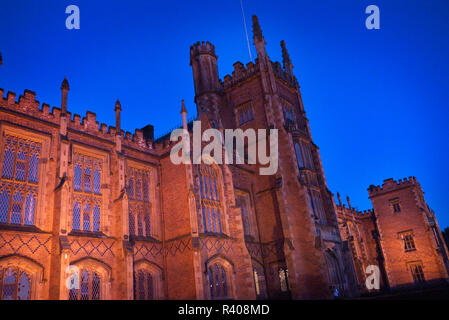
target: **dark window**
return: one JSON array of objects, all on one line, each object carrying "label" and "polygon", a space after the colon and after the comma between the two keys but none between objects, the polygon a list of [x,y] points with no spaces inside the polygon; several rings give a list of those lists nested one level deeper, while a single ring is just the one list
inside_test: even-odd
[{"label": "dark window", "polygon": [[410,269],[415,283],[420,283],[425,282],[425,280],[422,265],[421,263],[413,263],[411,264],[410,265]]}]

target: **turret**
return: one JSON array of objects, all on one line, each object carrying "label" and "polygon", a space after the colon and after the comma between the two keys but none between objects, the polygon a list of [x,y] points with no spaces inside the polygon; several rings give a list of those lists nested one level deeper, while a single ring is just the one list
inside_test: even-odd
[{"label": "turret", "polygon": [[121,105],[119,99],[117,99],[115,106],[114,112],[115,110],[116,126],[116,130],[117,134],[120,134],[121,128]]},{"label": "turret", "polygon": [[67,100],[69,88],[69,84],[66,77],[65,77],[61,85],[61,89],[60,87],[62,93],[61,96],[61,114],[65,115],[67,112]]},{"label": "turret", "polygon": [[198,42],[190,47],[190,64],[192,67],[195,90],[195,102],[197,105],[197,112],[198,118],[201,118],[203,114],[205,114],[214,128],[222,128],[221,119],[219,113],[221,101],[220,93],[222,88],[218,73],[217,61],[217,57],[215,53],[215,48],[210,42]]},{"label": "turret", "polygon": [[185,106],[184,99],[182,99],[181,113],[182,117],[183,129],[186,130],[187,130],[187,110]]},{"label": "turret", "polygon": [[217,58],[214,45],[208,42],[198,42],[190,47],[190,64],[192,67],[194,80],[195,92],[197,97],[205,93],[214,92],[218,92],[221,86],[219,79],[217,63]]}]

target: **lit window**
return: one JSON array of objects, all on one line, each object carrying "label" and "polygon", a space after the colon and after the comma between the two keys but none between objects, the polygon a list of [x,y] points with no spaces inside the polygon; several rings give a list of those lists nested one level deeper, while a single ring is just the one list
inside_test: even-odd
[{"label": "lit window", "polygon": [[404,248],[404,251],[411,251],[416,250],[412,232],[410,231],[406,232],[404,232],[400,233],[400,239],[402,240]]},{"label": "lit window", "polygon": [[286,267],[280,267],[278,271],[280,284],[280,288],[281,292],[285,292],[289,291],[288,278],[288,271]]},{"label": "lit window", "polygon": [[36,142],[8,135],[5,135],[5,144],[3,153],[2,174],[0,180],[0,223],[22,225],[34,225],[34,220],[38,190],[37,186],[39,161],[41,154],[41,144]]}]

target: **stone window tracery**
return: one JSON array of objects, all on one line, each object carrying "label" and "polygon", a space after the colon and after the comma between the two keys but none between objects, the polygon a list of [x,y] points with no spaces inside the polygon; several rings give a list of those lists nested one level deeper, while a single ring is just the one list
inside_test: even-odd
[{"label": "stone window tracery", "polygon": [[102,205],[101,184],[102,164],[101,160],[93,157],[78,153],[74,153],[74,183],[72,215],[72,230],[95,232],[100,232],[101,226],[101,211]]},{"label": "stone window tracery", "polygon": [[0,300],[30,300],[31,284],[31,276],[21,269],[17,268],[8,267],[0,270]]},{"label": "stone window tracery", "polygon": [[142,169],[132,167],[128,167],[127,174],[127,181],[126,186],[128,197],[129,233],[131,236],[148,237],[152,237],[151,218],[151,209],[149,184],[150,178],[150,170]]},{"label": "stone window tracery", "polygon": [[0,180],[0,223],[22,225],[34,225],[36,207],[38,191],[38,178],[39,160],[41,156],[42,145],[38,142],[6,134],[4,137],[4,145],[2,167],[2,172]]},{"label": "stone window tracery", "polygon": [[218,179],[218,175],[216,171],[212,166],[206,165],[198,166],[199,173],[198,175],[200,191],[203,222],[203,227],[205,232],[218,233],[223,233],[222,220],[222,209],[221,196],[219,192]]}]

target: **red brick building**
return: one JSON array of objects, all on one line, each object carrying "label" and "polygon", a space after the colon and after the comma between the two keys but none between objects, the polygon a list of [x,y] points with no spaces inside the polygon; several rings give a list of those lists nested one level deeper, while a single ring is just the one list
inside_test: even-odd
[{"label": "red brick building", "polygon": [[[265,49],[265,42],[257,18],[253,16],[253,30],[257,56],[255,63],[235,63],[232,75],[219,79],[215,49],[209,42],[194,44],[190,49],[190,62],[193,70],[198,118],[205,128],[279,129],[279,169],[274,176],[260,176],[257,164],[202,165],[174,165],[169,158],[173,144],[167,136],[154,140],[152,125],[137,130],[132,134],[121,129],[121,103],[115,105],[116,127],[98,124],[95,113],[88,111],[84,117],[69,112],[68,107],[69,83],[64,79],[61,88],[62,96],[60,108],[38,103],[34,92],[27,90],[18,99],[13,92],[0,93],[0,299],[229,299],[330,298],[335,294],[350,296],[354,293],[353,271],[348,249],[341,240],[332,195],[327,187],[318,148],[313,142],[300,91],[285,44],[281,41],[283,64],[271,61]],[[79,285],[68,275],[79,273]],[[182,113],[185,120],[186,111],[183,105]]]},{"label": "red brick building", "polygon": [[434,213],[426,203],[422,189],[415,177],[396,180],[386,179],[381,187],[372,185],[367,189],[374,209],[361,212],[352,208],[348,197],[348,207],[342,203],[339,194],[337,209],[338,218],[340,225],[341,236],[350,246],[359,285],[361,291],[366,291],[365,281],[367,276],[366,271],[367,266],[372,265],[378,266],[381,274],[381,289],[390,289],[395,290],[409,288],[419,288],[436,285],[447,284],[449,266],[448,251]]}]

